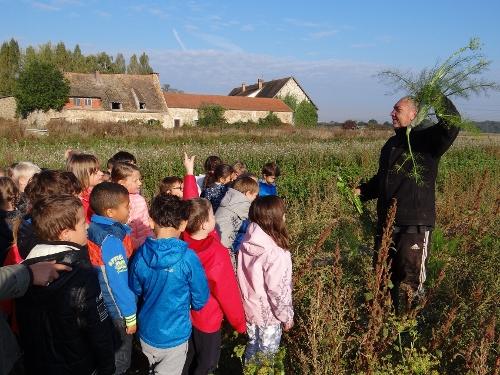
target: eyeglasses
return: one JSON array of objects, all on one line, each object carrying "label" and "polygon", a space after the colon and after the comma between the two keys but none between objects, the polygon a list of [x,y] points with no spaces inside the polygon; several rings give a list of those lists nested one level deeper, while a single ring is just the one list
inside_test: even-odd
[{"label": "eyeglasses", "polygon": [[183,191],[183,186],[179,186],[175,187],[172,187],[171,190],[178,190]]}]

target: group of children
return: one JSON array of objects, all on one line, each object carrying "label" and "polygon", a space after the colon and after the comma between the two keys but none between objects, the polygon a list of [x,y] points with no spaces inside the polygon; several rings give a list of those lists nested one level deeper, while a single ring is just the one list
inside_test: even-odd
[{"label": "group of children", "polygon": [[195,157],[184,156],[185,177],[164,177],[149,207],[141,192],[141,174],[135,156],[122,150],[108,160],[108,171],[102,172],[96,156],[69,150],[66,154],[66,171],[42,170],[32,163],[24,162],[14,164],[0,180],[0,260],[3,265],[22,263],[27,266],[41,262],[52,261],[70,267],[44,286],[31,286],[21,299],[1,302],[21,345],[25,373],[124,374],[130,368],[134,334],[150,364],[150,374],[208,374],[217,367],[220,354],[222,321],[226,320],[237,332],[249,335],[244,361],[258,360],[258,355],[274,355],[278,350],[282,332],[293,327],[293,310],[291,294],[292,266],[285,220],[285,204],[277,195],[275,180],[281,173],[275,162],[263,166],[261,179],[248,172],[244,163],[226,164],[217,156],[210,156],[204,163],[205,175],[194,176]]}]

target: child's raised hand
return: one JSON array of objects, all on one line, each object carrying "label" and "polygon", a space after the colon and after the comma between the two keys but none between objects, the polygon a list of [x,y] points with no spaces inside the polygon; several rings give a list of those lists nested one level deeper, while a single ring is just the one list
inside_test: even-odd
[{"label": "child's raised hand", "polygon": [[189,158],[186,152],[184,154],[184,159],[183,163],[186,171],[186,175],[194,175],[194,169],[195,155],[193,155],[190,157]]},{"label": "child's raised hand", "polygon": [[132,325],[134,326],[126,327],[126,332],[128,335],[132,335],[136,333],[137,329],[137,325]]}]

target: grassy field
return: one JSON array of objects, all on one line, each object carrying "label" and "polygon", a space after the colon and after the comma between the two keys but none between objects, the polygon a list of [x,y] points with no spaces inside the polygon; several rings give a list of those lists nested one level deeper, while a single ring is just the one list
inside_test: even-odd
[{"label": "grassy field", "polygon": [[[203,160],[209,155],[218,154],[227,162],[244,161],[255,174],[266,161],[277,160],[284,174],[278,180],[278,192],[287,200],[287,220],[293,244],[291,251],[294,264],[294,304],[296,312],[296,327],[284,336],[281,353],[275,365],[277,373],[298,374],[500,374],[499,321],[500,281],[498,269],[500,262],[499,217],[500,136],[482,134],[476,135],[462,134],[441,161],[437,184],[437,225],[433,235],[426,296],[420,305],[401,318],[393,315],[383,288],[383,280],[378,280],[371,264],[372,237],[375,217],[375,201],[366,205],[364,214],[359,216],[338,192],[335,184],[338,167],[355,183],[376,173],[379,150],[392,131],[347,131],[326,129],[298,130],[285,127],[281,129],[183,129],[177,130],[147,129],[139,125],[58,124],[50,126],[48,136],[34,137],[19,129],[16,123],[0,123],[0,165],[4,166],[16,161],[30,160],[44,167],[62,168],[64,150],[70,148],[95,153],[103,164],[117,150],[127,150],[136,155],[144,178],[144,194],[148,199],[155,194],[158,181],[166,175],[183,175],[181,159],[183,151],[197,155],[199,173]],[[240,356],[244,339],[226,332],[219,374],[241,374]],[[245,373],[270,373],[268,369],[247,368]]]}]

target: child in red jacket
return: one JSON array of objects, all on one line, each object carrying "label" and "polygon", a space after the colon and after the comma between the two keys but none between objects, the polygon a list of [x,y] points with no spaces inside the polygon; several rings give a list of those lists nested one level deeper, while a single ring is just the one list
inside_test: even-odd
[{"label": "child in red jacket", "polygon": [[224,315],[233,328],[240,333],[246,333],[246,322],[240,292],[227,249],[222,245],[215,231],[215,219],[210,202],[204,198],[190,199],[188,226],[183,234],[183,240],[187,243],[189,248],[196,252],[204,268],[210,289],[210,296],[207,304],[200,310],[191,312],[193,330],[183,374],[207,374],[216,369],[219,360],[221,341],[221,325]]}]

